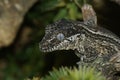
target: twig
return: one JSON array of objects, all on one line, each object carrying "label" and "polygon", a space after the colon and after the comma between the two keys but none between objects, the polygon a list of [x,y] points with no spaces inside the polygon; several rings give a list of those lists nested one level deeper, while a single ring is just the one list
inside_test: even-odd
[{"label": "twig", "polygon": [[78,0],[74,0],[74,3],[81,9],[82,6],[76,1]]}]

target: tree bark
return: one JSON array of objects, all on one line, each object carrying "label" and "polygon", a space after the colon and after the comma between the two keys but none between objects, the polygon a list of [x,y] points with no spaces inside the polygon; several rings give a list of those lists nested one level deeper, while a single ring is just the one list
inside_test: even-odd
[{"label": "tree bark", "polygon": [[16,35],[20,26],[20,25],[22,22],[25,14],[30,8],[37,0],[0,0],[0,47],[3,47],[8,46],[13,42]]}]

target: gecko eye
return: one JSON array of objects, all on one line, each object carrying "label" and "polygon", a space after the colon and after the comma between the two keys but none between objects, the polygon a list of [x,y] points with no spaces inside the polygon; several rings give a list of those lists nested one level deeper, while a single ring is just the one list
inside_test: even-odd
[{"label": "gecko eye", "polygon": [[64,39],[64,34],[63,33],[59,33],[57,36],[57,39],[61,41]]}]

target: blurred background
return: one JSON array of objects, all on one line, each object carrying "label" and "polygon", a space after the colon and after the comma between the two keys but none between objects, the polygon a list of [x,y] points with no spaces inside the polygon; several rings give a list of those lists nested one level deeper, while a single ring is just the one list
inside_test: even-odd
[{"label": "blurred background", "polygon": [[[45,28],[46,25],[54,22],[55,21],[63,18],[75,20],[82,21],[82,16],[81,9],[76,6],[73,1],[74,0],[0,0],[0,80],[22,80],[25,78],[31,78],[34,76],[43,76],[49,73],[47,72],[53,69],[51,68],[58,68],[62,66],[66,66],[70,67],[73,66],[77,66],[76,64],[79,60],[75,54],[74,55],[74,51],[56,51],[49,53],[44,53],[39,50],[39,43],[43,37],[44,36]],[[88,3],[91,4],[94,8],[97,14],[98,20],[99,25],[108,29],[115,33],[116,35],[120,36],[120,29],[119,31],[120,23],[120,11],[119,0],[108,0],[88,0]],[[80,6],[83,2],[83,0],[78,0]]]}]

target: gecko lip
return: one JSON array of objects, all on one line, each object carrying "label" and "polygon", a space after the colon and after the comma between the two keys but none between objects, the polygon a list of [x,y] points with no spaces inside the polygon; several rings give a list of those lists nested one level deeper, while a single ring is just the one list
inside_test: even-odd
[{"label": "gecko lip", "polygon": [[63,44],[51,47],[47,46],[39,45],[39,47],[42,52],[50,52],[58,50],[58,49],[61,50],[63,49],[63,45],[61,45]]},{"label": "gecko lip", "polygon": [[43,52],[51,52],[56,50],[56,48],[55,47],[51,47],[53,48],[46,46],[48,47],[44,47],[41,45],[39,45],[40,50]]},{"label": "gecko lip", "polygon": [[50,52],[58,50],[62,50],[66,49],[69,50],[70,49],[68,45],[69,45],[69,41],[65,40],[64,42],[60,43],[59,44],[59,45],[54,46],[50,46],[50,44],[48,45],[40,44],[39,47],[42,52]]},{"label": "gecko lip", "polygon": [[44,52],[51,52],[56,50],[53,48],[41,48],[41,51]]},{"label": "gecko lip", "polygon": [[64,40],[64,41],[56,45],[52,45],[51,43],[47,43],[41,42],[39,45],[40,50],[43,52],[51,52],[57,50],[62,50],[67,49],[68,51],[69,47],[70,46],[68,46],[70,41],[68,40]]}]

